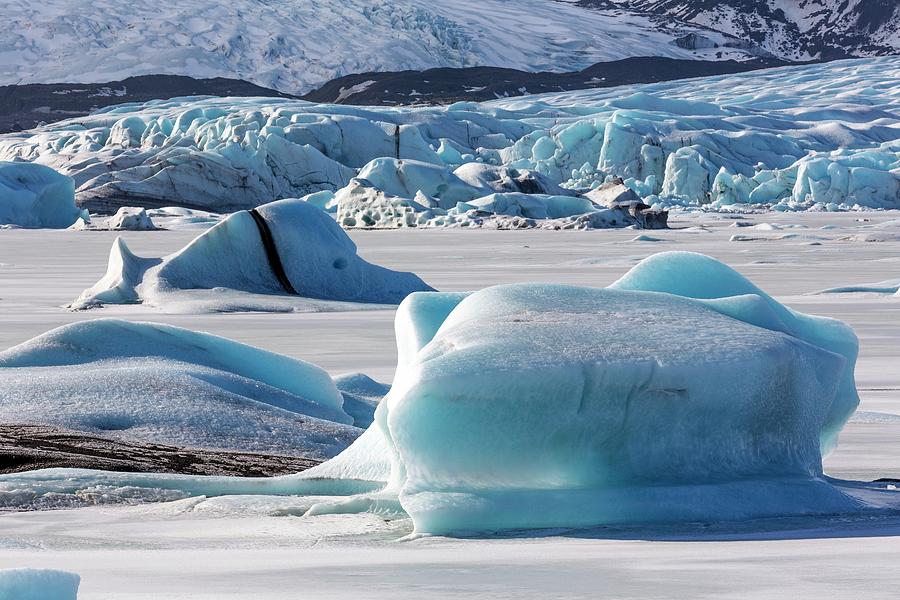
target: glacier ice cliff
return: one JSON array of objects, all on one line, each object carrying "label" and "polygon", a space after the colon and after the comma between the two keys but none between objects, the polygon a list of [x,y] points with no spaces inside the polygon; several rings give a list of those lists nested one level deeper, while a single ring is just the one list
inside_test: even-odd
[{"label": "glacier ice cliff", "polygon": [[602,185],[620,181],[652,206],[733,210],[751,207],[784,210],[823,210],[900,207],[900,129],[896,80],[900,75],[900,57],[882,57],[784,68],[663,83],[568,92],[439,107],[354,107],[265,98],[187,98],[111,107],[81,119],[60,122],[32,131],[0,136],[0,160],[26,160],[48,165],[75,179],[78,204],[94,211],[113,212],[121,205],[156,207],[172,205],[226,213],[289,197],[306,197],[332,209],[361,182],[374,191],[369,202],[396,205],[384,214],[416,213],[393,223],[453,225],[460,219],[433,219],[440,211],[477,212],[469,202],[498,192],[578,196]]}]

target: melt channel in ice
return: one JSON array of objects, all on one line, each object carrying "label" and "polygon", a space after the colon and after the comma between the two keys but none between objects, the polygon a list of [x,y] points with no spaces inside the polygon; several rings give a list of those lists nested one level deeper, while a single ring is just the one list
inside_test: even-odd
[{"label": "melt channel in ice", "polygon": [[611,523],[730,520],[775,516],[852,512],[872,508],[823,475],[822,460],[858,403],[853,375],[858,346],[853,330],[839,321],[800,314],[781,305],[728,266],[701,254],[672,252],[653,255],[606,289],[537,284],[495,286],[472,293],[415,293],[402,302],[397,317],[398,368],[392,388],[376,410],[374,423],[353,445],[332,460],[295,476],[257,480],[237,480],[50,470],[0,477],[0,493],[28,489],[61,494],[89,485],[129,485],[181,489],[193,494],[286,493],[309,495],[361,494],[342,501],[325,500],[309,509],[309,515],[364,510],[402,509],[411,516],[417,533],[443,534],[549,527],[581,527]]}]

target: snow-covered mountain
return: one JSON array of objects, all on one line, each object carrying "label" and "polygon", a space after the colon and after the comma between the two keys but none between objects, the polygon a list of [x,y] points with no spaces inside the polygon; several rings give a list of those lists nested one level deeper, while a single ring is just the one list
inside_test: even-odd
[{"label": "snow-covered mountain", "polygon": [[[305,93],[338,76],[369,71],[419,70],[436,67],[500,66],[530,71],[574,71],[598,62],[635,56],[664,56],[676,58],[741,59],[753,54],[747,48],[731,47],[735,41],[696,25],[669,23],[627,10],[604,10],[551,0],[237,0],[224,3],[208,0],[160,0],[150,3],[113,0],[0,0],[4,34],[0,38],[0,84],[61,82],[98,83],[147,74],[168,74],[241,79],[289,93]],[[675,42],[692,34],[709,36],[720,47],[691,49]]]},{"label": "snow-covered mountain", "polygon": [[900,2],[894,0],[582,0],[578,4],[585,7],[604,8],[615,6],[645,14],[666,23],[676,20],[706,27],[751,43],[782,59],[801,60],[894,54],[900,52]]},{"label": "snow-covered mountain", "polygon": [[577,71],[599,62],[641,56],[718,60],[775,57],[792,61],[858,55],[892,54],[900,51],[900,4],[895,0],[273,0],[161,0],[151,3],[127,3],[111,0],[0,0],[4,34],[0,38],[0,85],[60,82],[97,83],[150,74],[186,75],[198,78],[222,77],[243,80],[287,93],[303,94],[341,76],[359,73],[454,67],[492,66],[531,71]]}]

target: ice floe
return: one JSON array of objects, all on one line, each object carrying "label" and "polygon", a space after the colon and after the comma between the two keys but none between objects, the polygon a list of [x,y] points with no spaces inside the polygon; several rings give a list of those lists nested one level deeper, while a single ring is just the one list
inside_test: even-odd
[{"label": "ice floe", "polygon": [[869,293],[895,296],[900,298],[900,279],[895,279],[869,284],[864,284],[831,288],[824,290],[818,293],[825,294],[862,293]]}]

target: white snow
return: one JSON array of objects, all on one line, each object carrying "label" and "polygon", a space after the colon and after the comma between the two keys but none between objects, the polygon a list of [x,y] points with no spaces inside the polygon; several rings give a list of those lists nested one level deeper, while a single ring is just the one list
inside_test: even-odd
[{"label": "white snow", "polygon": [[[835,210],[900,207],[900,96],[894,83],[900,75],[900,57],[885,57],[777,69],[685,81],[541,95],[483,103],[458,103],[447,107],[367,108],[314,104],[278,99],[183,99],[109,108],[82,119],[52,124],[36,131],[0,136],[0,159],[33,161],[51,166],[75,179],[79,202],[92,209],[106,210],[124,201],[155,207],[175,205],[224,213],[283,198],[310,196],[318,205],[332,210],[352,189],[354,176],[389,197],[402,199],[374,211],[392,223],[443,224],[411,204],[419,193],[438,202],[427,209],[452,210],[458,204],[494,193],[573,194],[621,179],[649,205],[699,207],[722,211],[766,207],[782,210]],[[404,217],[402,207],[413,207],[414,217]],[[376,193],[368,200],[385,203]]]},{"label": "white snow", "polygon": [[[225,77],[241,79],[299,95],[345,74],[375,71],[494,65],[531,71],[578,70],[600,61],[646,55],[717,59],[716,50],[688,51],[670,43],[677,37],[703,28],[689,25],[660,28],[647,16],[619,11],[595,11],[567,3],[526,0],[511,4],[502,0],[447,0],[437,3],[426,0],[327,0],[323,1],[287,0],[276,5],[260,0],[237,0],[226,6],[207,0],[165,0],[152,4],[125,5],[113,0],[46,0],[38,6],[28,0],[2,0],[0,11],[7,18],[6,34],[0,42],[0,85],[60,82],[102,83],[135,75],[163,73],[199,77]],[[721,48],[722,58],[746,58],[748,52]],[[715,40],[724,41],[724,35],[708,32]]]}]

